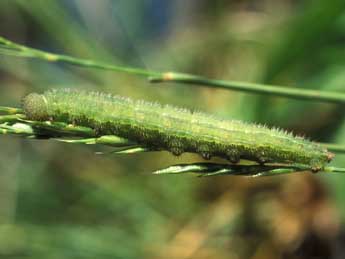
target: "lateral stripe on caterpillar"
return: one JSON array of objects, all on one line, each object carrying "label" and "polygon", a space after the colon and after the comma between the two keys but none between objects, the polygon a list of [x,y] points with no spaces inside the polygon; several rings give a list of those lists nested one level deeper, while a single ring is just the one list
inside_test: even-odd
[{"label": "lateral stripe on caterpillar", "polygon": [[213,156],[225,158],[234,163],[242,159],[252,160],[261,163],[278,163],[292,165],[304,165],[314,171],[319,171],[333,158],[333,154],[329,152],[318,144],[307,140],[301,137],[297,137],[278,129],[270,129],[264,126],[246,123],[240,121],[219,119],[207,114],[174,107],[167,105],[163,106],[159,104],[142,101],[134,101],[128,98],[101,93],[81,91],[66,89],[53,89],[42,94],[32,93],[25,97],[23,103],[23,108],[28,119],[42,121],[46,120],[61,121],[94,128],[99,135],[116,135],[134,141],[151,148],[167,150],[176,155],[186,152],[192,152],[201,154],[203,158],[208,159]]}]

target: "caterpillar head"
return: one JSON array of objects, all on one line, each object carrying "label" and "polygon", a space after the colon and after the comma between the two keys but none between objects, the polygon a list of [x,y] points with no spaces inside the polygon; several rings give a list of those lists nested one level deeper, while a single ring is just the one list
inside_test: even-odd
[{"label": "caterpillar head", "polygon": [[44,96],[36,93],[32,93],[28,95],[23,99],[23,108],[26,116],[31,120],[36,120],[41,121],[48,120],[49,118],[47,106],[47,104]]}]

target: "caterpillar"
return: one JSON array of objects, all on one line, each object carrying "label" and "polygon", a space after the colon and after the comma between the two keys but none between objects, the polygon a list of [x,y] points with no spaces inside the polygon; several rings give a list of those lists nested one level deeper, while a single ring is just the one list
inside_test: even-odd
[{"label": "caterpillar", "polygon": [[23,109],[27,118],[31,120],[44,121],[48,120],[59,121],[93,128],[97,135],[116,135],[136,142],[141,145],[159,150],[166,150],[176,155],[188,152],[199,153],[205,160],[215,156],[227,159],[232,163],[236,163],[241,159],[250,160],[261,164],[272,163],[291,165],[301,165],[315,172],[322,170],[325,165],[332,160],[334,155],[318,144],[279,129],[271,128],[261,125],[246,123],[241,121],[220,119],[206,113],[196,112],[167,105],[162,105],[139,100],[135,101],[128,98],[101,93],[64,89],[54,89],[46,91],[42,94],[32,93],[26,96],[23,101]]}]

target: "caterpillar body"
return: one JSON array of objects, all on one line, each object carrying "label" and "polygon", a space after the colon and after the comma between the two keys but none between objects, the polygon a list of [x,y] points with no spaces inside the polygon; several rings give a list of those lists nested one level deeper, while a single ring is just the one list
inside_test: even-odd
[{"label": "caterpillar body", "polygon": [[219,119],[207,114],[199,112],[194,112],[184,109],[142,101],[135,101],[128,98],[101,93],[63,89],[52,89],[41,94],[33,93],[24,98],[23,107],[27,119],[42,121],[49,120],[66,122],[93,128],[100,135],[116,135],[136,142],[144,146],[160,150],[167,150],[178,156],[184,152],[200,153],[204,159],[209,159],[213,156],[221,157],[235,163],[242,159],[252,160],[261,164],[268,163],[275,163],[291,165],[302,165],[313,171],[320,171],[333,158],[333,154],[318,144],[307,140],[301,137],[297,137],[278,129],[270,129],[261,125],[245,123],[240,121]]}]

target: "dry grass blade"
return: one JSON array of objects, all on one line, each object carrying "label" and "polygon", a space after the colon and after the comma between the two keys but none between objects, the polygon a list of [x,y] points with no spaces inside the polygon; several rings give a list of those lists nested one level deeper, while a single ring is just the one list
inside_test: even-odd
[{"label": "dry grass blade", "polygon": [[244,163],[234,164],[228,164],[206,163],[195,163],[193,164],[183,164],[175,165],[162,169],[153,172],[153,174],[176,174],[195,173],[202,177],[212,176],[227,175],[239,175],[255,177],[260,176],[270,176],[274,175],[291,173],[296,172],[304,171],[307,169],[293,166],[273,165],[249,165]]}]

